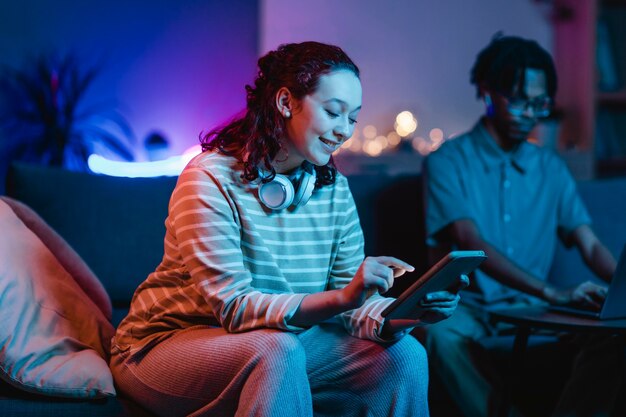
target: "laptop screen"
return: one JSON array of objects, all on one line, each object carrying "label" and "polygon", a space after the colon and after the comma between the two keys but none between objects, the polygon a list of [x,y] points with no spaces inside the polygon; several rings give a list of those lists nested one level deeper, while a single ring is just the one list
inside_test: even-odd
[{"label": "laptop screen", "polygon": [[621,252],[618,264],[612,278],[606,298],[603,304],[602,310],[600,314],[600,319],[609,319],[622,318],[626,317],[626,244]]}]

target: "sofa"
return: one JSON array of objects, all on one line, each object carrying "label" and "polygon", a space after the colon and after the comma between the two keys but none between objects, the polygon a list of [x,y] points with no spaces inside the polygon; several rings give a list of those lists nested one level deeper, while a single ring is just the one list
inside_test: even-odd
[{"label": "sofa", "polygon": [[[176,177],[134,178],[112,177],[25,164],[12,164],[7,177],[6,196],[24,204],[35,212],[72,247],[100,281],[110,300],[111,309],[109,320],[114,327],[125,316],[134,290],[160,262],[168,200],[176,182]],[[356,202],[366,241],[366,255],[394,255],[414,265],[418,271],[426,271],[421,176],[415,174],[395,176],[373,175],[355,175],[348,178]],[[148,412],[122,395],[86,401],[27,393],[0,380],[0,416],[151,416]],[[616,256],[626,242],[626,177],[580,182],[579,189],[595,222],[594,229]],[[550,277],[557,285],[566,285],[591,277],[574,251],[558,247]],[[455,415],[440,385],[433,379],[431,397],[432,416]],[[396,295],[412,282],[399,279],[389,295]]]}]

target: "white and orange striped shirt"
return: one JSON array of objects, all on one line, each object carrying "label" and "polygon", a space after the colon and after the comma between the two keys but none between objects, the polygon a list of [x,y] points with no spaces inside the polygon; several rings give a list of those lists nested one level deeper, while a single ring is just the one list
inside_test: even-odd
[{"label": "white and orange striped shirt", "polygon": [[[239,332],[260,328],[273,328],[296,332],[304,329],[287,324],[306,294],[344,287],[352,279],[364,257],[364,240],[356,208],[346,178],[338,172],[335,184],[316,189],[307,204],[294,210],[270,211],[257,198],[258,184],[242,180],[242,165],[235,158],[204,152],[193,159],[180,175],[169,204],[169,213],[165,223],[164,255],[161,263],[136,290],[128,316],[119,325],[113,344],[120,350],[139,351],[178,330],[201,324],[221,326],[229,332]],[[393,299],[373,295],[361,308],[341,314],[337,318],[352,336],[382,341],[379,335],[383,321],[380,313]]]}]

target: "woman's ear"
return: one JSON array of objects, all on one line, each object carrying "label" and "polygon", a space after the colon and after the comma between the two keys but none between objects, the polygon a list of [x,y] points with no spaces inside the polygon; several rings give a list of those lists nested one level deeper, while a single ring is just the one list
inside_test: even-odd
[{"label": "woman's ear", "polygon": [[291,118],[293,98],[289,90],[285,87],[281,87],[276,94],[276,105],[279,112],[287,119]]}]

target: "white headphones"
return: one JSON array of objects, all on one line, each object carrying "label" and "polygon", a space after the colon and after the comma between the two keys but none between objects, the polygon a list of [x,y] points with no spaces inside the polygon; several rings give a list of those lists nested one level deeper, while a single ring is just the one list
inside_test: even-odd
[{"label": "white headphones", "polygon": [[315,186],[316,178],[316,172],[312,164],[305,162],[302,167],[298,169],[292,174],[288,176],[280,174],[276,174],[273,180],[269,182],[261,184],[258,189],[258,196],[260,201],[268,208],[274,210],[281,210],[291,206],[297,207],[306,204],[312,195]]}]

